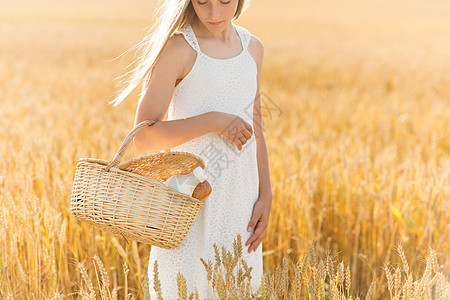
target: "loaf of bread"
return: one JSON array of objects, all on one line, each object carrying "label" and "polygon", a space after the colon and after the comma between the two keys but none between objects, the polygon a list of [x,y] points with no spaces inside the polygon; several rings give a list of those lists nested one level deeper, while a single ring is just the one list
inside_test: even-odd
[{"label": "loaf of bread", "polygon": [[199,183],[194,190],[192,194],[192,197],[200,200],[204,200],[205,199],[211,194],[212,190],[211,186],[207,180],[204,181]]}]

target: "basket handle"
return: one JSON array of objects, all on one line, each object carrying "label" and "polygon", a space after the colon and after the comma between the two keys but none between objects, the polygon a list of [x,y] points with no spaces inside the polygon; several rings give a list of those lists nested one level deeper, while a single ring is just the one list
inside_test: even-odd
[{"label": "basket handle", "polygon": [[105,170],[109,172],[110,168],[115,167],[119,164],[121,159],[124,154],[126,149],[138,131],[144,127],[149,126],[150,126],[156,123],[156,121],[152,120],[145,120],[135,126],[129,133],[123,142],[120,148],[112,161],[106,166]]}]

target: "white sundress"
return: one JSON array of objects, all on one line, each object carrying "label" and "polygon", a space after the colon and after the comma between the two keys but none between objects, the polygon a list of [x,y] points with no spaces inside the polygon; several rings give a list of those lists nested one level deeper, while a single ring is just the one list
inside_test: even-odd
[{"label": "white sundress", "polygon": [[[239,233],[242,237],[243,257],[252,269],[251,286],[254,294],[259,289],[263,272],[262,242],[255,252],[248,253],[248,246],[244,245],[254,232],[247,232],[247,226],[251,219],[254,204],[258,200],[259,182],[256,151],[256,142],[254,133],[241,150],[217,133],[208,133],[171,149],[171,151],[180,151],[192,153],[202,158],[205,163],[208,180],[212,187],[212,192],[206,200],[185,240],[178,248],[169,250],[152,246],[150,253],[148,268],[149,286],[151,299],[156,300],[157,296],[154,287],[153,269],[155,260],[158,260],[158,268],[163,300],[178,299],[177,275],[180,270],[186,280],[188,295],[197,288],[201,299],[213,299],[212,282],[208,282],[206,270],[200,259],[211,260],[215,265],[214,242],[218,246],[221,254],[222,246],[233,253],[233,242]],[[178,30],[197,53],[196,60],[190,72],[175,88],[174,93],[168,112],[168,120],[187,118],[211,111],[219,111],[237,115],[253,126],[253,106],[257,88],[257,65],[247,48],[252,35],[243,27],[233,24],[241,40],[242,50],[238,55],[224,59],[213,58],[203,53],[200,48],[191,26],[188,25]]]}]

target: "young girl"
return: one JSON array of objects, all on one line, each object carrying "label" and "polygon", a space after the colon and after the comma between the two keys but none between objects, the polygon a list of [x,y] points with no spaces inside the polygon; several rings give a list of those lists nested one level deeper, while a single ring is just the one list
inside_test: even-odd
[{"label": "young girl", "polygon": [[[259,90],[264,48],[260,40],[243,28],[232,23],[244,12],[245,0],[167,0],[162,2],[159,12],[161,13],[152,33],[141,42],[143,53],[140,62],[132,74],[129,84],[113,102],[116,106],[144,79],[144,83],[135,118],[135,124],[148,119],[157,120],[155,124],[142,130],[135,136],[134,143],[137,151],[157,151],[170,148],[174,151],[189,152],[201,157],[205,162],[208,179],[212,187],[212,192],[206,200],[185,240],[178,248],[169,250],[153,246],[150,253],[148,271],[151,299],[158,299],[154,287],[154,262],[158,261],[162,295],[163,299],[177,299],[177,275],[180,271],[186,279],[189,294],[197,288],[201,299],[213,299],[212,284],[208,283],[206,271],[200,259],[215,261],[213,244],[232,251],[233,242],[240,233],[244,250],[243,257],[252,269],[251,285],[254,294],[259,288],[263,272],[262,243],[270,214],[272,198],[267,151],[261,123],[260,94]],[[163,121],[167,111],[167,120]]]}]

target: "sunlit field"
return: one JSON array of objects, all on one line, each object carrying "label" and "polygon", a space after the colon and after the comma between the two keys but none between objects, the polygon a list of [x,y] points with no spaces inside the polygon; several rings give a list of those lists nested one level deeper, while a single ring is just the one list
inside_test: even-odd
[{"label": "sunlit field", "polygon": [[[265,45],[264,68],[261,81],[264,129],[269,156],[273,195],[273,205],[263,245],[265,279],[263,299],[365,299],[368,292],[372,299],[449,299],[450,288],[450,2],[445,0],[285,1],[254,0],[248,11],[236,22],[260,38]],[[76,220],[69,212],[70,194],[77,160],[82,157],[112,159],[133,124],[138,95],[138,90],[116,108],[107,104],[119,91],[118,77],[133,59],[133,53],[114,59],[143,38],[152,19],[154,1],[92,1],[6,0],[0,8],[0,299],[145,299],[147,295],[146,277],[150,246],[107,234]],[[122,161],[142,155],[130,147]],[[234,299],[222,291],[220,299]],[[290,262],[292,268],[280,271]]]}]

